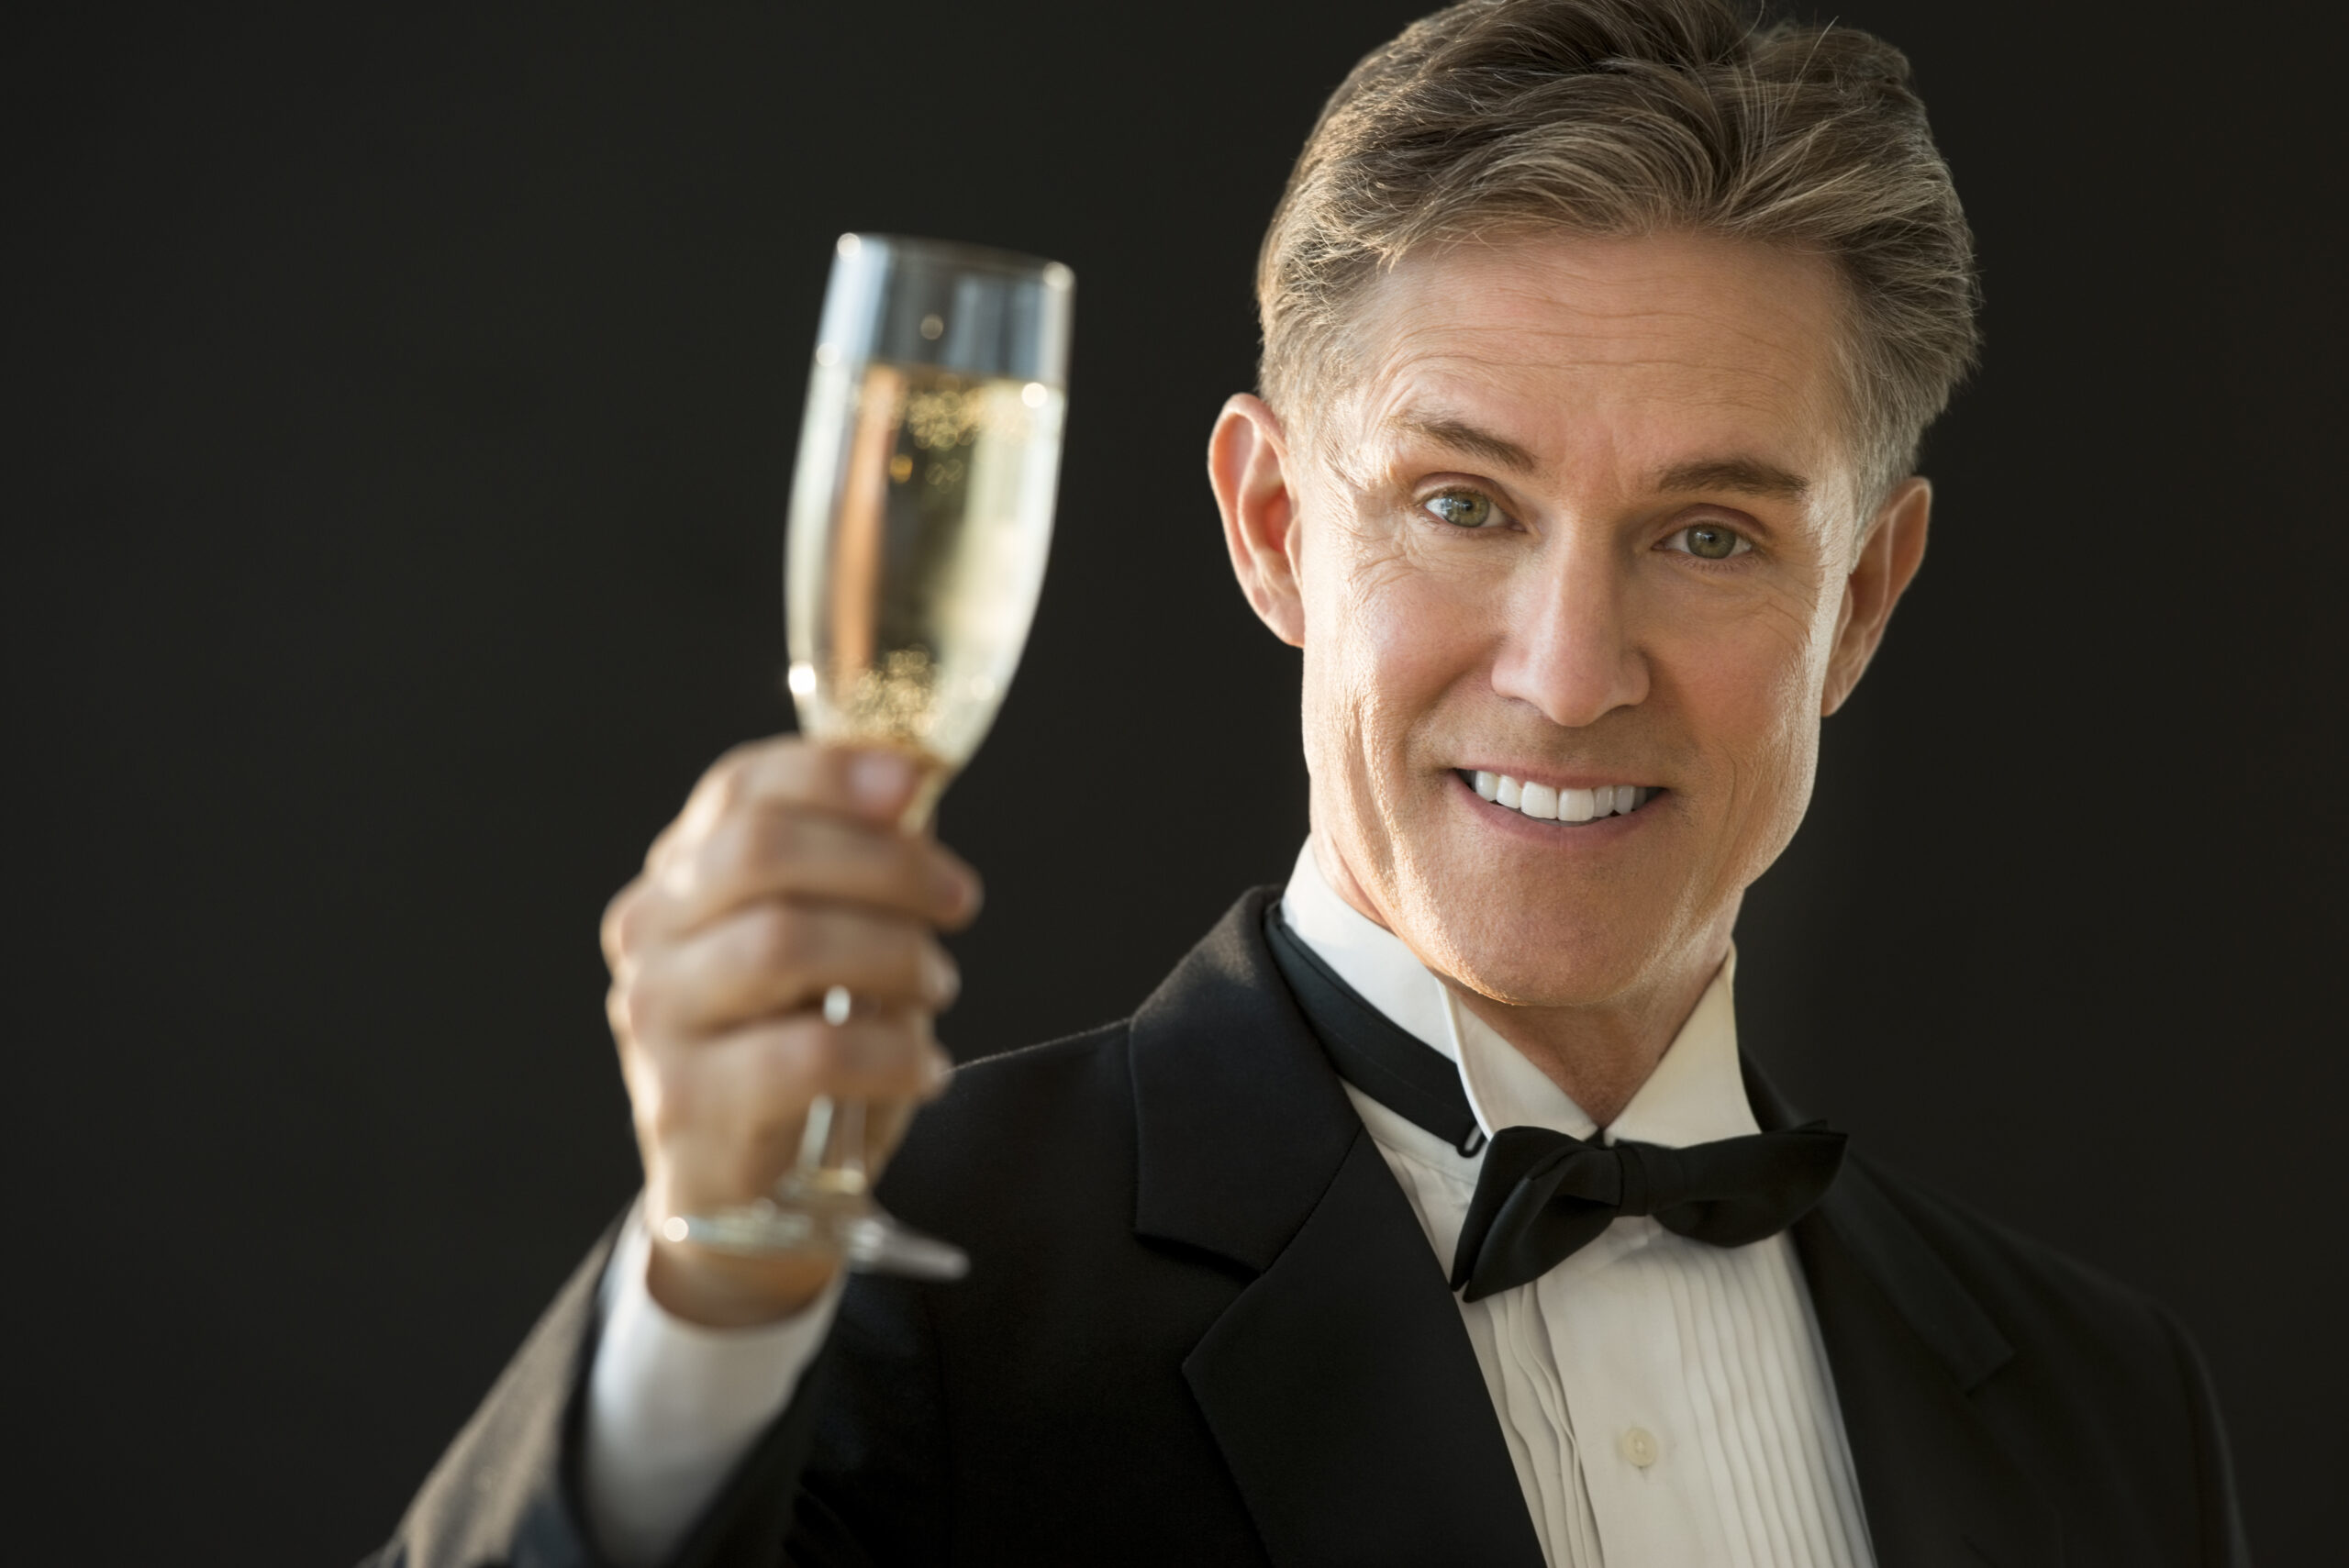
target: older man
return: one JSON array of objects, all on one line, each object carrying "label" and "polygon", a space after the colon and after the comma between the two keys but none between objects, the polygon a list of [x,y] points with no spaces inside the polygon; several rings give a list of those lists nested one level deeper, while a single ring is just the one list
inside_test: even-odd
[{"label": "older man", "polygon": [[[1239,584],[1274,634],[1300,648],[1313,829],[1285,889],[1250,893],[1129,1021],[969,1069],[913,1126],[885,1185],[893,1209],[973,1251],[968,1280],[930,1287],[701,1251],[645,1222],[748,1198],[774,1176],[815,1095],[927,1098],[945,1076],[929,1026],[955,986],[934,931],[972,917],[976,883],[941,847],[891,828],[914,780],[901,761],[770,741],[719,762],[610,913],[613,1013],[647,1168],[643,1202],[561,1298],[385,1550],[391,1562],[1164,1562],[1640,1564],[2212,1563],[2243,1561],[2221,1430],[2192,1348],[2153,1304],[1891,1176],[1787,1108],[1737,1051],[1731,935],[1743,891],[1788,843],[1809,799],[1820,724],[1854,690],[1922,557],[1932,498],[1914,453],[1974,350],[1969,237],[1898,53],[1848,28],[1753,30],[1720,0],[1473,0],[1422,22],[1357,67],[1312,134],[1263,251],[1264,395],[1231,398],[1211,437],[1209,472]],[[878,1004],[836,1027],[815,1006],[836,984]]]}]

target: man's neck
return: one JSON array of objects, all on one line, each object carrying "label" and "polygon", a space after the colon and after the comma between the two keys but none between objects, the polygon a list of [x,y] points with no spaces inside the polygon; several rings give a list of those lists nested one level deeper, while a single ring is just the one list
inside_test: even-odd
[{"label": "man's neck", "polygon": [[[1568,1006],[1529,1006],[1499,1002],[1431,968],[1458,1002],[1545,1075],[1602,1129],[1612,1123],[1653,1073],[1727,958],[1739,902],[1733,900],[1709,925],[1631,986],[1599,1002]],[[1395,929],[1327,841],[1316,834],[1313,846],[1316,862],[1332,891],[1356,912],[1391,932]],[[1408,935],[1394,932],[1409,946]]]},{"label": "man's neck", "polygon": [[1602,1004],[1573,1007],[1529,1007],[1495,1001],[1446,976],[1439,976],[1465,1010],[1474,1014],[1552,1081],[1602,1129],[1613,1123],[1653,1073],[1709,986],[1728,951],[1725,932],[1718,944],[1709,944],[1711,957],[1690,966],[1676,965],[1663,984],[1648,984]]}]

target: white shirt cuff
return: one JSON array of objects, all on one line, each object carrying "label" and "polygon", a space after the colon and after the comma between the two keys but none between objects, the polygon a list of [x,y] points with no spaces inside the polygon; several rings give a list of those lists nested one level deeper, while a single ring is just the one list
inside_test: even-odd
[{"label": "white shirt cuff", "polygon": [[784,1407],[826,1339],[842,1290],[839,1278],[801,1314],[775,1324],[739,1329],[706,1329],[672,1316],[651,1297],[646,1282],[651,1243],[636,1213],[630,1213],[602,1284],[603,1327],[590,1375],[584,1441],[583,1503],[595,1538],[617,1568],[652,1568],[678,1546],[735,1465]]}]

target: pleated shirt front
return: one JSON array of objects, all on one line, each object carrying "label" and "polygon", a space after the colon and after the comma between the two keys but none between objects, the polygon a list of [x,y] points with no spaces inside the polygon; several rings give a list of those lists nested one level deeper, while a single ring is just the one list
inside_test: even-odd
[{"label": "pleated shirt front", "polygon": [[[1551,1568],[1874,1568],[1854,1470],[1818,1326],[1791,1240],[1783,1235],[1745,1247],[1722,1249],[1680,1237],[1645,1217],[1623,1218],[1538,1280],[1459,1307]],[[1282,917],[1327,964],[1391,1021],[1457,1062],[1469,1102],[1486,1138],[1507,1126],[1540,1126],[1586,1140],[1599,1129],[1570,1097],[1453,997],[1399,940],[1345,905],[1322,879],[1308,845],[1285,894]],[[1603,1136],[1675,1147],[1759,1131],[1738,1068],[1731,955],[1649,1079]],[[1481,1162],[1348,1085],[1348,1092],[1448,1272]]]}]

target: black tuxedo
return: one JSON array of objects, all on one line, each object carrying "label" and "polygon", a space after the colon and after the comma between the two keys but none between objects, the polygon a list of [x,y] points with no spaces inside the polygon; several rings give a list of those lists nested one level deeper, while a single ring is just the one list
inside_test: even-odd
[{"label": "black tuxedo", "polygon": [[[1126,1023],[974,1065],[922,1118],[888,1173],[884,1197],[906,1220],[969,1247],[974,1272],[952,1286],[855,1280],[829,1343],[788,1411],[741,1465],[680,1557],[690,1563],[1503,1564],[1539,1568],[1542,1559],[1497,1419],[1442,1265],[1267,952],[1261,891],[1244,899]],[[1884,1568],[2244,1563],[2221,1427],[2194,1351],[2176,1323],[2150,1301],[1855,1158],[1793,1235],[1821,1326],[1877,1559]],[[601,1249],[575,1276],[431,1479],[380,1562],[423,1565],[593,1562],[572,1498],[581,1383],[592,1343]],[[1751,1070],[1747,1084],[1765,1129],[1794,1119]]]}]

